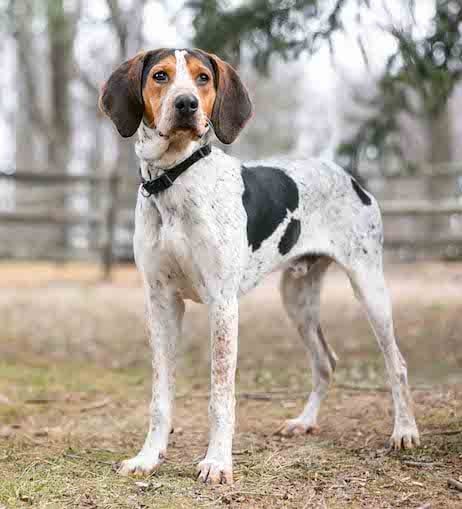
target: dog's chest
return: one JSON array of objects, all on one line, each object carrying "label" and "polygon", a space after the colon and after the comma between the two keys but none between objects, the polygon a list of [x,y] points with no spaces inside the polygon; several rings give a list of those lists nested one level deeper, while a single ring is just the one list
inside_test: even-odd
[{"label": "dog's chest", "polygon": [[191,249],[191,226],[190,221],[181,210],[173,206],[164,206],[160,208],[152,198],[139,197],[136,216],[135,241],[135,255],[137,263],[144,272],[157,271],[161,269],[165,272],[174,272],[175,266],[188,259]]},{"label": "dog's chest", "polygon": [[206,302],[220,285],[220,279],[228,275],[232,267],[242,259],[243,243],[236,236],[244,234],[244,218],[237,211],[241,202],[242,189],[231,191],[232,185],[226,186],[227,194],[223,190],[216,192],[217,186],[209,187],[206,182],[192,189],[188,187],[188,181],[186,177],[171,189],[175,192],[155,200],[139,196],[137,206],[135,235],[134,242],[136,264],[147,280],[159,280],[177,289],[185,297]]}]

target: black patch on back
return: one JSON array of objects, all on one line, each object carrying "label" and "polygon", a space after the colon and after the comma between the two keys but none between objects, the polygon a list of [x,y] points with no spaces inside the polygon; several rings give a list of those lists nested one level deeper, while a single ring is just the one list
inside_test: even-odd
[{"label": "black patch on back", "polygon": [[355,179],[352,178],[351,180],[353,188],[363,204],[368,206],[372,203],[370,197],[361,186],[357,183]]},{"label": "black patch on back", "polygon": [[287,210],[294,212],[299,206],[299,195],[296,183],[285,173],[277,168],[257,166],[250,168],[243,166],[241,171],[245,190],[243,194],[243,204],[247,214],[247,235],[252,251],[256,251],[261,245],[263,241],[271,236],[287,215]]},{"label": "black patch on back", "polygon": [[280,241],[278,246],[279,252],[283,255],[287,254],[292,248],[296,243],[300,235],[301,229],[301,224],[299,220],[292,218],[287,227]]}]

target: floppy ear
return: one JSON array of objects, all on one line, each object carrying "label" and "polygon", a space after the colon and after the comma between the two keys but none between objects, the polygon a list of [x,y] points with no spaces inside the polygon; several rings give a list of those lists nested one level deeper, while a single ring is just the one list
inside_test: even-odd
[{"label": "floppy ear", "polygon": [[99,107],[113,122],[122,137],[130,137],[135,133],[139,126],[143,117],[144,109],[144,105],[142,95],[142,79],[144,60],[146,53],[142,52],[119,66],[112,74],[102,88],[99,100]]},{"label": "floppy ear", "polygon": [[214,129],[216,135],[221,142],[227,144],[233,143],[252,115],[252,104],[246,88],[243,84],[234,68],[215,55],[209,55],[216,75],[216,83],[217,93],[212,113],[211,119]]}]

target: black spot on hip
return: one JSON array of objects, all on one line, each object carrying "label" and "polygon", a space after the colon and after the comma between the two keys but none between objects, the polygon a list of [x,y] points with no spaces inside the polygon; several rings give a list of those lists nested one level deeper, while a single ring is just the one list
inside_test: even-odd
[{"label": "black spot on hip", "polygon": [[354,189],[363,204],[368,206],[372,203],[370,197],[362,187],[353,179],[351,179],[353,189]]},{"label": "black spot on hip", "polygon": [[244,184],[243,203],[247,216],[247,235],[249,244],[253,252],[257,250],[265,239],[271,236],[287,215],[287,211],[295,211],[299,204],[299,195],[296,183],[284,172],[277,168],[257,166],[249,168],[242,166],[242,176]]},{"label": "black spot on hip", "polygon": [[280,241],[278,246],[279,252],[283,255],[287,254],[297,242],[300,235],[301,229],[301,225],[299,220],[292,218],[287,227]]}]

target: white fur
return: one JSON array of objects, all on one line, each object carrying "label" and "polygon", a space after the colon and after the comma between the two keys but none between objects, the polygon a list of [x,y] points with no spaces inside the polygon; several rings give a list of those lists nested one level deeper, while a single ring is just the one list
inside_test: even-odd
[{"label": "white fur", "polygon": [[[147,474],[160,465],[165,456],[171,426],[174,400],[174,364],[176,343],[180,336],[185,298],[208,304],[211,333],[211,389],[209,410],[210,440],[205,458],[198,466],[198,477],[205,482],[232,482],[232,444],[235,416],[235,378],[238,332],[238,298],[258,284],[265,275],[277,269],[284,270],[281,288],[284,304],[311,354],[313,367],[313,391],[302,413],[282,426],[281,433],[288,435],[310,431],[315,428],[320,404],[325,395],[335,367],[335,355],[323,337],[319,324],[319,304],[322,279],[330,261],[335,260],[347,273],[359,299],[363,302],[383,353],[391,382],[395,411],[395,425],[391,441],[394,447],[410,447],[420,441],[413,414],[405,364],[395,341],[390,302],[382,272],[382,228],[380,212],[375,200],[368,207],[361,203],[351,184],[351,177],[335,164],[321,160],[291,161],[274,160],[263,163],[283,169],[296,182],[300,200],[299,207],[283,221],[255,252],[250,248],[247,237],[247,217],[242,198],[244,190],[240,162],[214,147],[212,153],[192,166],[166,191],[154,197],[145,198],[139,191],[136,212],[134,243],[135,260],[144,280],[153,359],[153,376],[150,427],[142,450],[136,457],[122,463],[121,473]],[[136,148],[144,178],[156,175],[185,159],[206,141],[191,141],[181,154],[169,154],[169,141],[153,130],[141,124]],[[277,247],[292,216],[300,219],[302,233],[294,247],[283,257]],[[177,83],[167,104],[173,105],[174,95],[194,85],[188,75],[183,52],[177,52]]]}]

